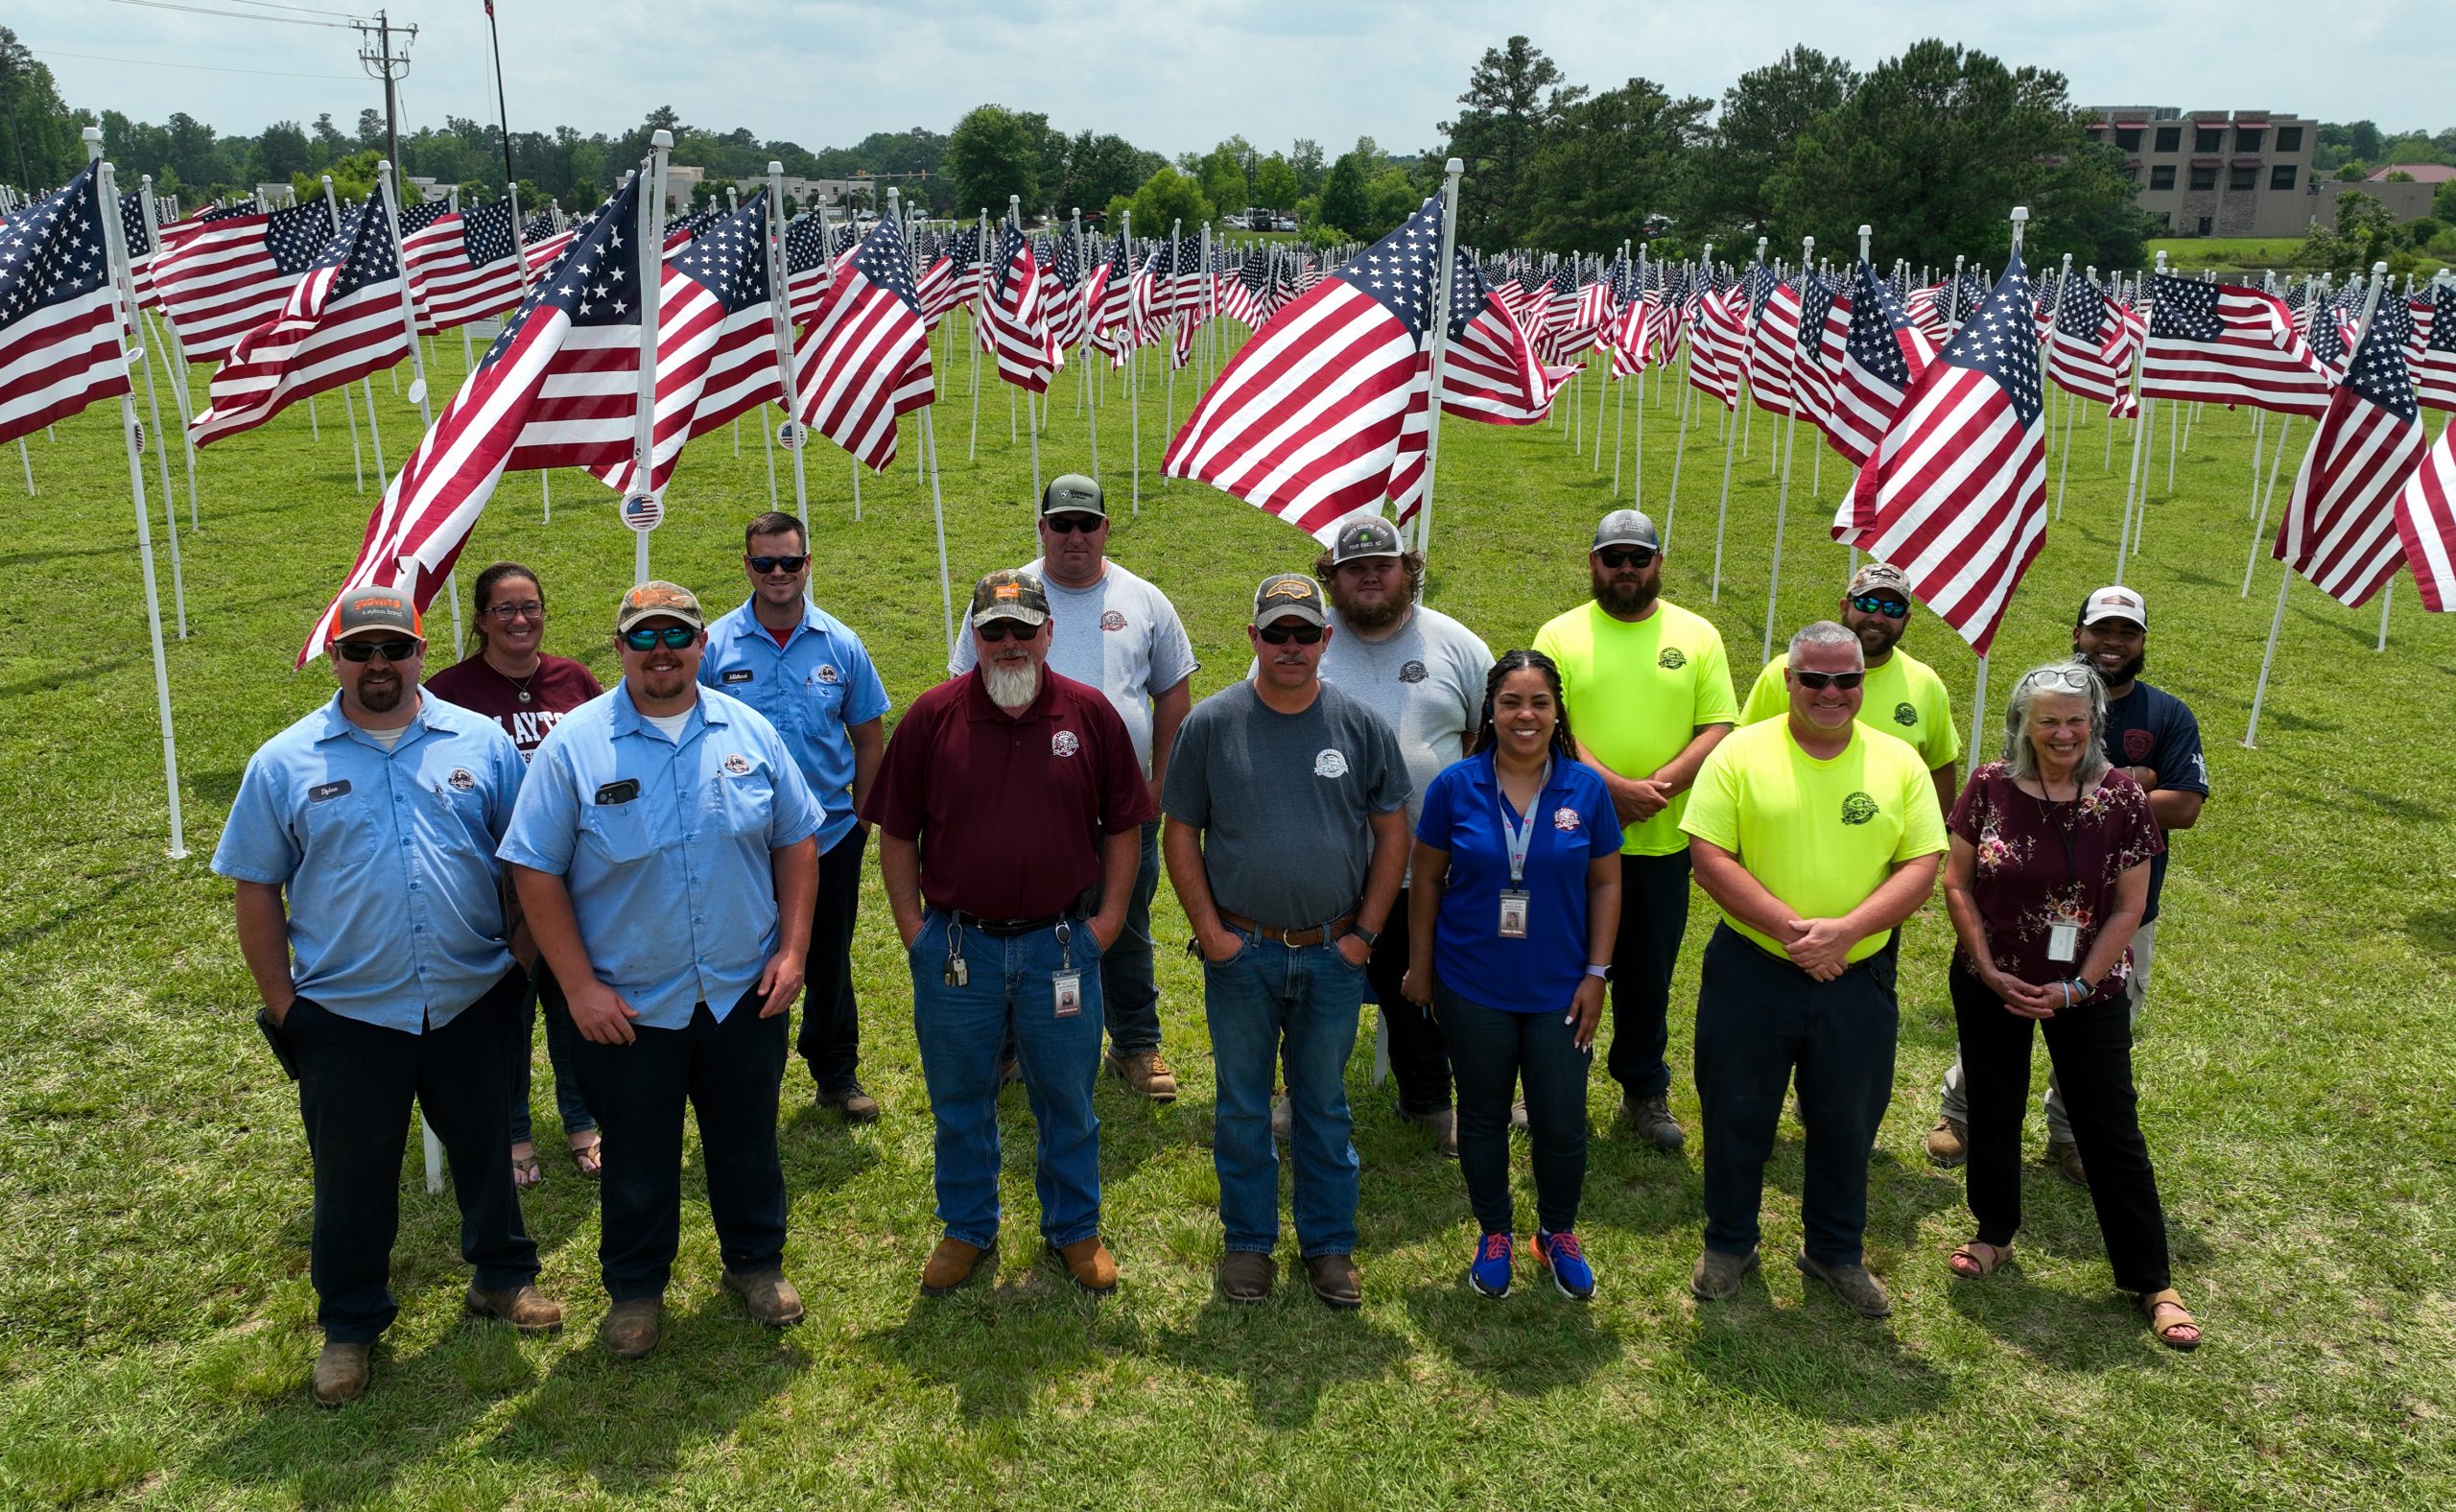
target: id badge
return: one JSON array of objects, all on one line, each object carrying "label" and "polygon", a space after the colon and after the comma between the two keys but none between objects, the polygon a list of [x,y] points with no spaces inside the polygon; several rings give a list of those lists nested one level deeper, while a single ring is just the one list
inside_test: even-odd
[{"label": "id badge", "polygon": [[2078,959],[2078,945],[2080,927],[2076,922],[2059,921],[2050,923],[2048,932],[2047,954],[2049,960],[2061,963],[2069,963]]},{"label": "id badge", "polygon": [[1498,932],[1500,937],[1507,939],[1523,939],[1527,937],[1530,896],[1526,891],[1518,889],[1504,889],[1500,894]]},{"label": "id badge", "polygon": [[1081,1008],[1080,989],[1081,976],[1080,972],[1069,970],[1052,974],[1053,1017],[1063,1019],[1078,1015]]}]

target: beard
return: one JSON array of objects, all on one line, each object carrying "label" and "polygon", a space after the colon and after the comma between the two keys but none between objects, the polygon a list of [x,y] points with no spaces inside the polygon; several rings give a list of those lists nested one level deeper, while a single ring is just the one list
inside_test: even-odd
[{"label": "beard", "polygon": [[388,681],[378,683],[364,677],[355,689],[354,697],[359,706],[367,713],[379,715],[390,713],[399,707],[408,684],[407,680],[396,673]]},{"label": "beard", "polygon": [[1640,614],[1651,607],[1659,597],[1660,579],[1641,579],[1627,583],[1615,583],[1607,579],[1597,579],[1593,588],[1594,601],[1609,613],[1618,616]]},{"label": "beard", "polygon": [[1863,621],[1854,631],[1861,643],[1864,658],[1870,661],[1879,660],[1892,652],[1902,634],[1905,623],[1882,619]]},{"label": "beard", "polygon": [[1392,627],[1405,618],[1412,604],[1416,585],[1412,577],[1401,574],[1405,579],[1404,587],[1392,586],[1378,604],[1360,604],[1341,591],[1334,580],[1328,591],[1332,605],[1351,628],[1368,634]]},{"label": "beard", "polygon": [[1028,660],[1003,662],[993,660],[980,664],[984,692],[995,705],[1007,712],[1016,712],[1031,702],[1039,690],[1040,668]]},{"label": "beard", "polygon": [[2098,673],[2102,682],[2109,687],[2127,684],[2137,680],[2145,667],[2145,651],[2132,658],[2112,673],[2101,671],[2093,660],[2090,664],[2092,670]]}]

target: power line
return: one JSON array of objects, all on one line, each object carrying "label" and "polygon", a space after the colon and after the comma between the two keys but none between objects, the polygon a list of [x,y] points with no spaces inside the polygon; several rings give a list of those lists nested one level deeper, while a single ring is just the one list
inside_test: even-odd
[{"label": "power line", "polygon": [[234,0],[238,3],[259,7],[265,9],[290,11],[302,13],[334,16],[344,20],[355,19],[352,13],[280,3],[275,0]]},{"label": "power line", "polygon": [[234,11],[226,11],[199,6],[173,3],[169,0],[108,0],[112,3],[169,11],[251,20],[267,23],[335,29],[346,29],[344,22],[308,20]]},{"label": "power line", "polygon": [[38,57],[76,59],[130,65],[270,77],[354,82],[356,77],[317,74],[308,74],[161,62],[51,50],[28,48]]}]

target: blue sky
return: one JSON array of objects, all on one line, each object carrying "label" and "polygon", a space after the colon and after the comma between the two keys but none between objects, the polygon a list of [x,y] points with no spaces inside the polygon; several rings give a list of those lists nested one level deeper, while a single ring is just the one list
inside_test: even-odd
[{"label": "blue sky", "polygon": [[[2235,0],[2221,6],[2081,0],[2021,8],[1824,0],[1760,0],[1737,5],[1530,0],[1498,7],[1456,0],[1195,0],[1195,4],[817,0],[499,0],[513,129],[623,130],[660,103],[696,124],[824,147],[919,124],[945,130],[970,106],[990,101],[1046,112],[1057,128],[1118,130],[1140,146],[1173,154],[1240,132],[1266,149],[1310,135],[1334,154],[1366,133],[1393,152],[1431,146],[1480,52],[1522,30],[1577,83],[1607,87],[1642,74],[1679,94],[1716,96],[1738,75],[1802,41],[1867,66],[1929,35],[2066,73],[2076,103],[2259,108],[2431,130],[2456,126],[2448,0]],[[181,108],[231,133],[328,111],[346,127],[381,95],[356,63],[356,34],[328,28],[347,0],[52,0],[10,23],[53,70],[72,105],[158,121]],[[496,113],[482,0],[392,0],[394,20],[420,26],[404,92],[405,126]]]}]

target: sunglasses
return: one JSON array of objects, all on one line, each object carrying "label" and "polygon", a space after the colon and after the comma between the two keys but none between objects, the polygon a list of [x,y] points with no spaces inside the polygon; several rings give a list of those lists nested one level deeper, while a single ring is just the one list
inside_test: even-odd
[{"label": "sunglasses", "polygon": [[685,625],[661,627],[638,627],[623,632],[619,638],[632,650],[644,652],[653,650],[661,643],[668,650],[679,650],[691,645],[699,633]]},{"label": "sunglasses", "polygon": [[423,643],[414,639],[404,638],[376,641],[360,639],[338,641],[331,646],[334,653],[343,660],[355,663],[365,663],[379,653],[391,663],[405,661],[419,653]]},{"label": "sunglasses", "polygon": [[807,554],[789,555],[753,555],[745,557],[746,563],[753,572],[764,575],[776,572],[791,574],[800,572],[810,559]]},{"label": "sunglasses", "polygon": [[2075,693],[2088,693],[2097,676],[2092,670],[2083,667],[2050,667],[2041,669],[2031,673],[2026,680],[2033,687],[2060,686]]},{"label": "sunglasses", "polygon": [[1071,512],[1044,516],[1041,522],[1044,527],[1056,533],[1064,534],[1079,532],[1088,533],[1098,531],[1108,523],[1104,516],[1095,516]]},{"label": "sunglasses", "polygon": [[545,616],[545,606],[539,602],[531,601],[524,602],[494,605],[482,612],[507,624],[520,618],[542,620]]},{"label": "sunglasses", "polygon": [[1850,602],[1853,608],[1863,613],[1877,613],[1892,619],[1905,619],[1909,611],[1909,604],[1904,601],[1877,595],[1859,595],[1852,598]]},{"label": "sunglasses", "polygon": [[1607,548],[1599,550],[1594,554],[1603,566],[1610,570],[1617,570],[1625,567],[1646,568],[1654,562],[1657,555],[1654,551],[1641,548]]},{"label": "sunglasses", "polygon": [[1011,620],[1001,619],[975,626],[975,632],[982,641],[994,644],[1003,642],[1011,637],[1018,641],[1030,641],[1038,636],[1040,626],[1025,625]]},{"label": "sunglasses", "polygon": [[1275,625],[1267,627],[1257,627],[1257,633],[1265,644],[1284,645],[1293,640],[1297,644],[1311,646],[1320,642],[1324,634],[1324,626],[1309,625]]},{"label": "sunglasses", "polygon": [[1840,673],[1824,673],[1795,670],[1790,673],[1802,687],[1814,691],[1823,691],[1830,686],[1845,691],[1860,688],[1864,677],[1864,672]]}]

